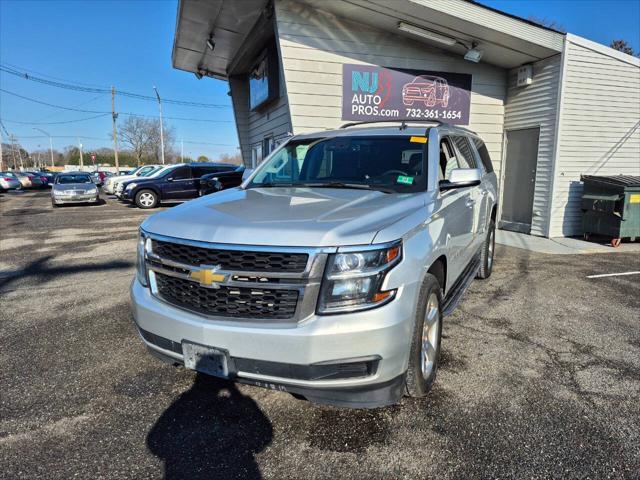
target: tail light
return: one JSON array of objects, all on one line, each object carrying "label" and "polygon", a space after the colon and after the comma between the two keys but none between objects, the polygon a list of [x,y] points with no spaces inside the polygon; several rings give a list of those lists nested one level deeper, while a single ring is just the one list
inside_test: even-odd
[{"label": "tail light", "polygon": [[41,181],[45,182],[46,184],[47,180],[47,177],[40,177]]},{"label": "tail light", "polygon": [[4,177],[3,180],[8,182],[12,180],[12,178],[8,177]]},{"label": "tail light", "polygon": [[31,181],[33,180],[33,176],[27,176],[28,180]]}]

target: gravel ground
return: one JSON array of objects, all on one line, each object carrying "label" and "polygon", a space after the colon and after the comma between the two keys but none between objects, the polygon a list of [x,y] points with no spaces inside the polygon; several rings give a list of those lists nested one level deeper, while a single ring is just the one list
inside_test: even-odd
[{"label": "gravel ground", "polygon": [[0,195],[0,477],[13,479],[128,478],[208,479],[213,478],[321,479],[620,478],[640,478],[640,276],[587,279],[586,275],[640,270],[638,253],[580,256],[549,256],[498,246],[494,275],[488,282],[474,282],[456,312],[445,320],[441,370],[433,392],[424,400],[405,399],[395,407],[373,410],[349,410],[313,405],[284,393],[228,383],[158,362],[146,352],[133,327],[128,304],[128,286],[134,274],[136,228],[148,213],[107,199],[105,205],[51,208],[46,191]]}]

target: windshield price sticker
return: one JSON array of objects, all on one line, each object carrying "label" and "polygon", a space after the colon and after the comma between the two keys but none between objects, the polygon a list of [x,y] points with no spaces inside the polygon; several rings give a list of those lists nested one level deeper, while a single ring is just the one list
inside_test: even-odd
[{"label": "windshield price sticker", "polygon": [[427,139],[426,137],[412,136],[410,138],[410,142],[415,143],[427,143]]},{"label": "windshield price sticker", "polygon": [[399,175],[397,178],[396,183],[400,184],[411,185],[413,184],[414,179],[415,178],[411,176],[407,176]]}]

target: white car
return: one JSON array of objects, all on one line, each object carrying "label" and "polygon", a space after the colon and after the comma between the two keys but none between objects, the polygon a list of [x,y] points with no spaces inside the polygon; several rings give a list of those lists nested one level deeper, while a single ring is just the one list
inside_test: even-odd
[{"label": "white car", "polygon": [[[125,176],[117,179],[114,190],[114,194],[121,200],[124,189],[124,185],[131,180],[135,179],[137,177],[131,177]],[[149,178],[153,178],[158,176],[164,173],[167,169],[175,167],[178,164],[173,164],[169,165],[159,166],[157,168],[139,176],[140,177]]]},{"label": "white car", "polygon": [[147,165],[145,166],[139,167],[132,172],[128,175],[120,176],[113,176],[106,179],[102,187],[104,192],[111,195],[115,194],[116,190],[116,183],[124,180],[124,181],[136,178],[152,171],[160,167],[160,165]]}]

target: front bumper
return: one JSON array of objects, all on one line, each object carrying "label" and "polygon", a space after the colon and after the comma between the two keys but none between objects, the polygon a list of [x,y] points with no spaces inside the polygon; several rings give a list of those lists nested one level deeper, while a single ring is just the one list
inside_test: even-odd
[{"label": "front bumper", "polygon": [[72,196],[52,196],[53,200],[57,204],[64,204],[87,203],[97,203],[100,195],[94,194],[90,195]]},{"label": "front bumper", "polygon": [[[227,351],[230,359],[230,378],[245,383],[300,394],[313,401],[342,406],[371,408],[396,403],[402,395],[413,323],[413,301],[402,301],[403,295],[412,298],[416,293],[411,285],[399,291],[395,300],[377,309],[347,314],[324,316],[313,315],[294,325],[263,324],[259,320],[249,323],[223,318],[219,320],[208,318],[174,307],[153,296],[150,291],[134,279],[131,288],[131,297],[134,317],[142,339],[151,350],[169,361],[183,363],[181,344],[183,340]],[[305,380],[301,374],[292,379],[292,372],[306,371],[319,365],[336,364],[345,365],[375,359],[375,368],[360,377]]]}]

